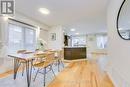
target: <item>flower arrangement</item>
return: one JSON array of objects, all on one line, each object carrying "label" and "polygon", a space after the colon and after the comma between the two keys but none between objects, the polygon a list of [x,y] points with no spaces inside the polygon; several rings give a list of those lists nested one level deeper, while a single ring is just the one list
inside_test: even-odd
[{"label": "flower arrangement", "polygon": [[40,38],[39,40],[38,38],[37,45],[37,49],[43,51],[45,50],[47,45],[46,41],[44,41],[44,40]]}]

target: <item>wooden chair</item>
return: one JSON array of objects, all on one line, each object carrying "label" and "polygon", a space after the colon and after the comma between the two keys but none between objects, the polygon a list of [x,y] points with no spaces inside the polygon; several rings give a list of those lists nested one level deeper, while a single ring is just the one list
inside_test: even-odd
[{"label": "wooden chair", "polygon": [[58,71],[60,71],[60,65],[61,63],[64,69],[64,62],[63,64],[64,56],[64,51],[63,50],[59,50],[58,52],[57,50],[57,56],[55,57],[57,61],[58,67]]},{"label": "wooden chair", "polygon": [[44,53],[40,54],[41,53],[37,54],[38,53],[34,54],[35,57],[34,64],[37,64],[45,61],[45,57],[48,55],[46,53],[42,54]]},{"label": "wooden chair", "polygon": [[[41,54],[36,56],[39,57],[44,58],[44,61],[42,61],[33,65],[34,67],[38,68],[38,69],[34,78],[34,82],[35,81],[38,74],[39,73],[43,74],[44,76],[44,87],[45,87],[46,79],[46,75],[48,71],[47,70],[48,66],[49,68],[49,72],[51,70],[55,77],[55,75],[54,71],[52,67],[52,66],[54,62],[54,56],[55,58],[54,53],[55,52],[48,52],[45,54]],[[44,72],[43,73],[43,71],[44,71]]]}]

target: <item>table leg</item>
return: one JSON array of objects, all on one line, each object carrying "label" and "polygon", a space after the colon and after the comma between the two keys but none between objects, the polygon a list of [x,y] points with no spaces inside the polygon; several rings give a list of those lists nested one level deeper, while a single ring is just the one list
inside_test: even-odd
[{"label": "table leg", "polygon": [[26,64],[26,69],[27,79],[27,83],[28,87],[30,87],[31,80],[32,70],[32,66],[33,60],[31,61],[27,61]]},{"label": "table leg", "polygon": [[44,69],[44,87],[45,87],[46,83],[46,66]]},{"label": "table leg", "polygon": [[14,81],[16,78],[18,69],[20,65],[19,64],[19,59],[18,61],[15,57],[14,60]]}]

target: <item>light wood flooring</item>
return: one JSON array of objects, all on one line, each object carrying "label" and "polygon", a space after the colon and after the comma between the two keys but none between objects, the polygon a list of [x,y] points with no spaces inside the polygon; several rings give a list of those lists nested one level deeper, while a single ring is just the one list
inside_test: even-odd
[{"label": "light wood flooring", "polygon": [[[64,70],[60,72],[48,86],[49,87],[114,87],[114,86],[107,74],[104,72],[102,72],[96,63],[97,62],[92,62],[85,60],[79,60],[77,61],[72,61],[68,63],[70,64],[66,67],[65,68]],[[2,74],[0,74],[0,78],[4,78],[9,76],[13,74],[13,70],[9,70],[11,71],[8,71]]]},{"label": "light wood flooring", "polygon": [[56,77],[49,85],[48,87],[114,87],[114,86],[107,74],[105,72],[101,72],[99,68],[96,63],[97,62],[89,62],[86,60],[81,60],[79,61],[74,61],[72,62],[57,76]]}]

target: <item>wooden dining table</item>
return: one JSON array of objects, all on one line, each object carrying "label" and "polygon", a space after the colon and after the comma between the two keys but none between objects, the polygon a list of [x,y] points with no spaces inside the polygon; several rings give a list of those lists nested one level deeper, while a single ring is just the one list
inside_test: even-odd
[{"label": "wooden dining table", "polygon": [[16,79],[18,70],[21,64],[21,61],[25,63],[26,64],[25,68],[26,66],[26,74],[27,82],[27,86],[30,87],[31,80],[32,70],[33,61],[35,57],[33,53],[29,53],[31,54],[10,54],[7,56],[14,58],[14,81]]},{"label": "wooden dining table", "polygon": [[18,70],[21,64],[21,61],[25,63],[26,64],[25,69],[26,67],[26,74],[27,82],[27,86],[30,87],[32,72],[33,61],[34,61],[36,57],[35,55],[38,54],[45,54],[46,56],[47,52],[37,51],[39,52],[33,52],[25,53],[21,54],[23,53],[17,54],[19,53],[13,54],[9,54],[8,56],[13,58],[14,60],[14,80],[15,80],[17,76]]}]

